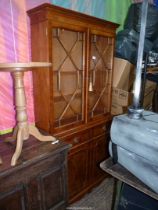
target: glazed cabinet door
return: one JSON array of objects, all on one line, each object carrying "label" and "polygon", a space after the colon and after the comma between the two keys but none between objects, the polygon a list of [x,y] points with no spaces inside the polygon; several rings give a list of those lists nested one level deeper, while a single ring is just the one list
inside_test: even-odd
[{"label": "glazed cabinet door", "polygon": [[56,129],[65,126],[69,126],[81,124],[84,120],[84,93],[85,61],[85,42],[86,34],[84,30],[80,30],[76,31],[68,28],[57,27],[53,27],[52,32],[53,35],[52,40],[52,49],[53,71],[53,87],[52,91],[53,99],[54,126],[52,126]]},{"label": "glazed cabinet door", "polygon": [[89,77],[88,98],[88,108],[89,120],[91,120],[97,117],[100,117],[110,112],[111,100],[111,95],[112,73],[113,57],[114,45],[114,38],[103,35],[92,31],[91,35],[90,36],[90,62]]}]

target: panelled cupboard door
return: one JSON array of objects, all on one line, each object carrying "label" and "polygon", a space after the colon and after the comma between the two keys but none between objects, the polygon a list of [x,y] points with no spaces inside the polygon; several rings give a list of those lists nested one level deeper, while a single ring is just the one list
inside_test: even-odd
[{"label": "panelled cupboard door", "polygon": [[90,144],[86,143],[84,144],[83,144],[76,149],[72,149],[68,157],[68,186],[69,194],[68,192],[69,198],[69,199],[72,203],[71,199],[74,198],[85,189],[88,185],[88,175],[89,165],[88,167],[89,161],[89,145]]},{"label": "panelled cupboard door", "polygon": [[110,112],[111,100],[111,92],[112,78],[113,56],[114,40],[113,38],[103,34],[98,31],[97,32],[97,33],[92,31],[90,35],[90,60],[89,77],[88,98],[88,110],[89,120],[91,120],[97,117],[101,117],[105,115]]},{"label": "panelled cupboard door", "polygon": [[26,199],[24,191],[23,186],[20,186],[8,192],[4,192],[4,193],[0,195],[0,210],[14,210],[12,209],[19,210],[27,210],[26,205],[25,199]]},{"label": "panelled cupboard door", "polygon": [[106,174],[100,167],[100,164],[101,162],[109,157],[108,146],[108,134],[104,134],[106,135],[101,136],[94,140],[93,140],[92,144],[93,152],[92,151],[93,155],[93,159],[92,159],[93,161],[92,166],[93,164],[92,171],[92,177],[95,181],[96,180],[103,178]]},{"label": "panelled cupboard door", "polygon": [[85,73],[85,52],[86,32],[82,28],[78,27],[78,30],[71,29],[71,27],[67,27],[63,28],[59,26],[60,27],[52,27],[52,54],[53,68],[52,66],[53,72],[53,112],[54,120],[53,124],[55,129],[59,128],[63,126],[70,126],[83,123],[84,119],[84,106],[85,102],[84,89],[85,85],[84,81]]},{"label": "panelled cupboard door", "polygon": [[64,168],[62,167],[57,167],[57,168],[42,174],[38,177],[38,184],[39,190],[38,194],[40,198],[41,205],[41,209],[44,210],[48,210],[53,209],[58,210],[56,209],[63,210],[64,210],[66,206],[65,199],[66,201],[65,177],[64,179],[65,174],[62,172],[64,172]]}]

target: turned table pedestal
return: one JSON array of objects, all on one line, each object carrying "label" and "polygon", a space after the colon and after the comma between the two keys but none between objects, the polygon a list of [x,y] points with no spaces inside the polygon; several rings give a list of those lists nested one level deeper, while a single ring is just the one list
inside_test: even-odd
[{"label": "turned table pedestal", "polygon": [[[9,141],[16,140],[16,148],[11,160],[11,164],[12,166],[16,165],[16,163],[21,153],[22,149],[23,141],[28,139],[30,134],[31,135],[32,135],[36,138],[41,141],[51,141],[55,143],[59,141],[52,136],[45,136],[41,134],[35,126],[31,125],[29,125],[28,120],[26,106],[26,100],[24,84],[23,78],[24,74],[24,72],[32,70],[35,70],[36,67],[48,67],[52,65],[50,63],[38,62],[32,62],[28,63],[1,63],[0,66],[0,71],[6,72],[10,72],[12,76],[13,81],[14,93],[15,101],[16,119],[17,123],[15,128],[14,129],[12,137],[11,137],[5,141]],[[0,161],[2,164],[2,160],[0,157]]]}]

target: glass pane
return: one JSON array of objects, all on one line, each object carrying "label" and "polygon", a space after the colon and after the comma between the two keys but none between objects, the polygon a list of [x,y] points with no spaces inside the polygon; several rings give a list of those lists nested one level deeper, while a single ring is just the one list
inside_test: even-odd
[{"label": "glass pane", "polygon": [[53,31],[53,73],[54,103],[54,107],[55,127],[66,125],[79,122],[83,120],[83,65],[84,43],[84,33],[58,28],[54,28]]},{"label": "glass pane", "polygon": [[113,44],[113,40],[112,38],[104,37],[105,36],[92,35],[91,38],[90,66],[89,77],[89,101],[88,105],[89,109],[89,114],[90,118],[108,113],[110,110],[110,96],[111,82],[112,72]]}]

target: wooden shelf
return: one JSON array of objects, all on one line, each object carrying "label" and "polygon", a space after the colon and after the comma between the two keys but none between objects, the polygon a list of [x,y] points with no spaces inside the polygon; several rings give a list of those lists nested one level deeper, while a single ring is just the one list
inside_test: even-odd
[{"label": "wooden shelf", "polygon": [[62,71],[57,70],[53,70],[53,73],[57,73],[66,74],[77,74],[77,72],[83,73],[83,70],[78,70],[70,71],[66,70]]},{"label": "wooden shelf", "polygon": [[70,117],[66,119],[66,118],[60,120],[56,120],[54,123],[54,125],[56,128],[62,126],[70,125],[76,123],[76,122],[81,123],[82,121],[82,116],[83,115],[79,114],[78,115]]},{"label": "wooden shelf", "polygon": [[6,71],[10,72],[15,71],[13,72],[18,71],[26,71],[27,68],[29,70],[30,68],[45,67],[49,67],[53,64],[46,62],[30,62],[24,63],[16,62],[14,63],[0,63],[0,71]]}]

